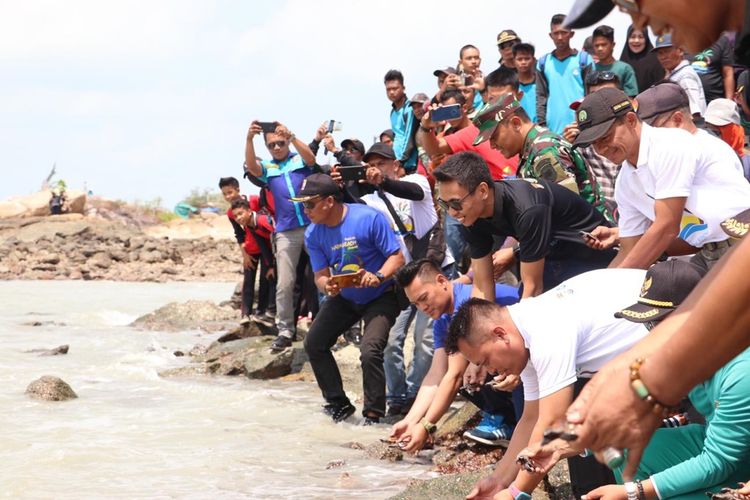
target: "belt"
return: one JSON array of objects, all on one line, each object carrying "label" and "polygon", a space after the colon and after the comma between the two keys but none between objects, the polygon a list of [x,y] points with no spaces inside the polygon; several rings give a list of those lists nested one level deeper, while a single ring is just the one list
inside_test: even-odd
[{"label": "belt", "polygon": [[707,243],[702,246],[701,250],[710,251],[714,251],[728,248],[734,245],[740,241],[732,238],[730,238],[723,241]]}]

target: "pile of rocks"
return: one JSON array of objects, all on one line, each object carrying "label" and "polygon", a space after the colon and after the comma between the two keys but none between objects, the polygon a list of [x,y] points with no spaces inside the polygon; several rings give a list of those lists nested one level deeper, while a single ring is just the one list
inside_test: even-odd
[{"label": "pile of rocks", "polygon": [[121,281],[236,281],[241,279],[241,262],[236,243],[232,239],[218,240],[209,237],[187,240],[176,240],[149,237],[136,228],[116,222],[85,218],[77,214],[5,221],[0,226],[0,279],[97,279]]}]

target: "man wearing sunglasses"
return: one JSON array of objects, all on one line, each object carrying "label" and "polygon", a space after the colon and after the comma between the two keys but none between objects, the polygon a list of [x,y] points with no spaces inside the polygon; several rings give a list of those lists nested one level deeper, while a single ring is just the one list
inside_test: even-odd
[{"label": "man wearing sunglasses", "polygon": [[[606,267],[615,254],[599,255],[584,244],[581,233],[590,231],[600,224],[608,225],[603,216],[577,194],[557,184],[542,180],[527,179],[493,182],[485,162],[476,153],[464,152],[452,156],[433,173],[439,182],[439,204],[465,227],[466,240],[469,244],[474,274],[473,295],[492,301],[495,295],[494,276],[520,262],[520,273],[523,289],[522,298],[533,297],[571,277],[586,271]],[[512,249],[502,249],[493,254],[493,235],[515,238],[519,243]]]},{"label": "man wearing sunglasses", "polygon": [[[277,264],[276,323],[279,333],[272,346],[273,350],[282,350],[290,346],[296,331],[294,308],[294,291],[297,265],[304,248],[304,232],[309,222],[300,205],[292,200],[297,194],[304,179],[313,173],[316,158],[307,144],[300,140],[283,125],[277,122],[274,132],[264,132],[259,122],[256,120],[251,123],[247,135],[245,157],[247,173],[261,181],[267,183],[275,201],[275,228],[274,239]],[[262,133],[264,137],[266,146],[272,158],[270,161],[257,159],[253,142],[255,137]],[[298,153],[290,152],[290,145],[296,149]]]},{"label": "man wearing sunglasses", "polygon": [[389,332],[400,310],[392,276],[404,263],[404,257],[394,233],[383,214],[363,204],[344,204],[341,190],[332,178],[325,174],[313,174],[305,179],[298,194],[292,201],[301,203],[311,223],[305,233],[305,243],[315,275],[315,283],[319,290],[327,295],[304,340],[304,346],[326,403],[323,410],[337,423],[351,416],[356,411],[344,391],[340,374],[331,350],[338,337],[360,320],[364,320],[364,331],[360,347],[362,364],[365,425],[376,423],[385,414],[386,398],[383,359]]}]

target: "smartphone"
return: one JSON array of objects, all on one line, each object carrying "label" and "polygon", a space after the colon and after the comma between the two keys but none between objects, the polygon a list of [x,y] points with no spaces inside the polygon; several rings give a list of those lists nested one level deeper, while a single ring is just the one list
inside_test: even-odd
[{"label": "smartphone", "polygon": [[277,122],[258,122],[258,123],[261,127],[264,133],[274,133],[276,129],[277,125]]},{"label": "smartphone", "polygon": [[347,181],[355,181],[364,180],[366,177],[365,171],[366,171],[365,167],[360,165],[355,165],[353,166],[338,166],[337,171],[341,174],[342,180]]},{"label": "smartphone", "polygon": [[578,232],[579,233],[583,239],[589,240],[592,241],[597,241],[597,238],[590,233],[582,230]]},{"label": "smartphone", "polygon": [[461,104],[454,104],[452,105],[442,106],[437,108],[430,111],[430,117],[432,122],[438,122],[457,119],[461,117]]},{"label": "smartphone", "polygon": [[464,73],[460,73],[459,75],[459,79],[462,86],[468,86],[473,85],[473,77]]},{"label": "smartphone", "polygon": [[332,275],[330,278],[330,282],[335,283],[341,288],[354,287],[359,285],[361,280],[361,275],[358,273],[348,273],[346,274]]},{"label": "smartphone", "polygon": [[339,131],[343,130],[343,126],[341,122],[333,120],[329,120],[328,126],[327,129],[327,133],[331,133],[335,131]]}]

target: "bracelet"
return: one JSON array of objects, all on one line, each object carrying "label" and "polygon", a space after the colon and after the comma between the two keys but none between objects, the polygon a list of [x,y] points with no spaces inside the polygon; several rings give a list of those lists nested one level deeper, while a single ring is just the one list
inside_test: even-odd
[{"label": "bracelet", "polygon": [[512,497],[516,500],[530,500],[532,495],[519,489],[515,484],[515,481],[508,486],[508,490]]},{"label": "bracelet", "polygon": [[642,483],[640,480],[636,480],[635,482],[637,489],[639,500],[646,500],[646,497],[644,488]]},{"label": "bracelet", "polygon": [[639,398],[652,406],[652,412],[656,415],[662,418],[666,418],[672,413],[677,411],[677,408],[671,407],[655,399],[650,393],[640,376],[640,369],[646,359],[642,358],[636,358],[630,365],[630,384],[632,389]]},{"label": "bracelet", "polygon": [[637,488],[634,482],[625,482],[624,485],[625,491],[626,489],[627,500],[636,500],[638,499],[637,492]]},{"label": "bracelet", "polygon": [[424,127],[424,126],[420,124],[419,128],[423,131],[429,133],[433,133],[434,130],[431,128]]}]

